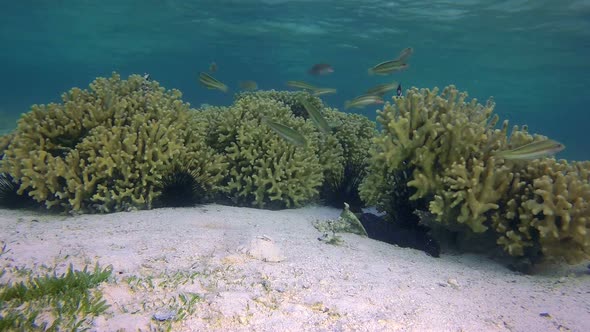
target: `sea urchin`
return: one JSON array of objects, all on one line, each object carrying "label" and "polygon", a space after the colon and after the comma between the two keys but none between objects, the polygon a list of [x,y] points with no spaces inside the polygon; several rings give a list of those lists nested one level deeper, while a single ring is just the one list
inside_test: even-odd
[{"label": "sea urchin", "polygon": [[205,189],[203,187],[199,182],[195,173],[180,167],[175,167],[172,171],[163,177],[159,184],[160,194],[154,205],[157,207],[184,207],[193,206],[204,202],[206,195]]},{"label": "sea urchin", "polygon": [[9,208],[21,208],[31,206],[33,205],[33,200],[27,195],[21,195],[17,193],[19,186],[13,179],[10,175],[4,173],[0,173],[0,207]]}]

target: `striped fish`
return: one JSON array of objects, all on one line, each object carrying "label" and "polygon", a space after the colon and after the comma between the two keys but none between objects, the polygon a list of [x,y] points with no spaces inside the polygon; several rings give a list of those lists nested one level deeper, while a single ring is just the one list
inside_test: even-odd
[{"label": "striped fish", "polygon": [[354,108],[360,108],[373,104],[383,104],[384,100],[380,97],[375,95],[362,95],[357,97],[352,100],[345,103],[345,109]]},{"label": "striped fish", "polygon": [[302,97],[299,100],[306,110],[308,112],[309,116],[314,123],[320,130],[322,133],[327,134],[331,132],[331,129],[328,123],[322,115],[320,111],[313,105],[311,104],[307,98]]},{"label": "striped fish", "polygon": [[312,91],[317,90],[318,88],[312,85],[302,81],[287,81],[287,86],[294,88]]},{"label": "striped fish", "polygon": [[373,67],[368,69],[369,75],[387,75],[399,71],[403,70],[409,67],[409,65],[398,60],[389,60],[391,61],[386,61],[378,64]]},{"label": "striped fish", "polygon": [[224,84],[210,75],[206,73],[202,72],[200,72],[199,77],[199,82],[204,86],[209,89],[216,89],[226,93],[227,91],[228,93],[228,87]]},{"label": "striped fish", "polygon": [[388,92],[394,90],[398,87],[398,83],[397,82],[393,82],[391,83],[379,84],[367,90],[367,95],[376,95],[381,97],[387,93]]},{"label": "striped fish", "polygon": [[501,151],[494,153],[494,156],[509,160],[531,160],[553,155],[565,149],[565,145],[558,142],[550,139],[540,141],[536,141],[519,147],[514,149]]},{"label": "striped fish", "polygon": [[313,90],[313,95],[316,96],[320,96],[322,95],[336,93],[337,91],[336,89],[332,88],[315,88],[317,89]]},{"label": "striped fish", "polygon": [[403,70],[409,67],[407,61],[413,53],[413,48],[409,47],[402,50],[397,58],[393,60],[382,62],[369,69],[368,70],[369,75],[386,75],[390,74],[394,72]]},{"label": "striped fish", "polygon": [[267,125],[281,137],[288,142],[297,146],[306,146],[306,140],[304,136],[294,129],[283,124],[269,120],[269,119],[265,117],[261,120]]}]

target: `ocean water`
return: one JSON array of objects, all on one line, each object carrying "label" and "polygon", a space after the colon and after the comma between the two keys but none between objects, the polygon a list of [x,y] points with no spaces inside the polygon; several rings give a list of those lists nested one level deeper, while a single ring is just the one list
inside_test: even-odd
[{"label": "ocean water", "polygon": [[[481,0],[418,0],[406,1],[378,0],[217,0],[213,1],[163,0],[77,0],[44,1],[22,0],[3,3],[0,18],[0,131],[7,131],[15,126],[17,118],[33,104],[58,101],[61,93],[75,86],[85,88],[96,76],[108,76],[115,70],[124,77],[133,73],[148,73],[165,87],[181,89],[185,100],[195,106],[202,104],[229,105],[240,80],[256,80],[261,89],[287,89],[286,80],[304,80],[320,86],[338,88],[338,93],[323,98],[328,105],[342,109],[345,102],[375,84],[396,80],[404,87],[442,87],[453,84],[483,102],[492,95],[497,103],[496,113],[513,124],[528,124],[531,132],[541,133],[565,144],[567,148],[557,157],[578,160],[590,160],[590,141],[587,135],[590,113],[590,1],[584,0],[517,0],[503,1]],[[394,58],[405,46],[415,49],[408,70],[386,77],[367,76],[367,69],[377,63]],[[218,64],[216,76],[233,90],[226,94],[201,87],[197,81],[198,72],[207,70],[211,61]],[[306,70],[316,62],[329,62],[335,70],[330,76],[310,77]],[[357,112],[375,119],[377,107],[368,107]]]}]

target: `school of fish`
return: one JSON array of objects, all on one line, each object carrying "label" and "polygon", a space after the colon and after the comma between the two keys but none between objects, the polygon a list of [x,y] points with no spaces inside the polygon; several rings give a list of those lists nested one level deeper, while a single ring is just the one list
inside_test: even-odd
[{"label": "school of fish", "polygon": [[[496,158],[508,160],[529,160],[551,156],[565,149],[565,145],[550,139],[546,139],[533,142],[513,149],[498,151],[493,154]],[[397,82],[392,82],[375,85],[364,93],[352,99],[345,102],[344,109],[357,108],[363,108],[367,106],[384,103],[383,96],[396,89],[396,97],[403,97],[402,86]],[[414,52],[413,48],[407,47],[401,51],[395,59],[383,61],[367,69],[368,75],[387,75],[404,70],[409,67],[408,60]],[[271,120],[263,117],[262,122],[264,123],[286,141],[296,146],[302,147],[306,146],[306,138],[296,130],[283,124]],[[314,125],[325,135],[331,133],[331,127],[318,109],[305,98],[300,98],[299,102],[303,105]],[[209,73],[199,72],[199,81],[205,88],[217,90],[227,93],[229,90],[228,86],[209,74],[217,72],[218,68],[217,63],[213,62],[209,65]],[[318,87],[303,81],[292,80],[285,82],[288,87],[305,91],[315,96],[337,93],[337,89],[325,87]],[[309,75],[318,76],[328,75],[335,71],[328,63],[319,63],[313,65],[308,71]],[[251,80],[239,81],[239,88],[244,91],[253,91],[258,89],[258,84]]]}]

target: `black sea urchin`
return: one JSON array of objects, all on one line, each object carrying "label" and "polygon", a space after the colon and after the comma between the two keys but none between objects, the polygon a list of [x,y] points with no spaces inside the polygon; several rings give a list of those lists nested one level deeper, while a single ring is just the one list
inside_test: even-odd
[{"label": "black sea urchin", "polygon": [[27,195],[21,195],[17,193],[19,186],[13,179],[9,174],[0,173],[0,207],[9,208],[19,208],[28,207],[33,205],[33,200]]},{"label": "black sea urchin", "polygon": [[179,167],[175,167],[171,172],[162,178],[159,185],[160,195],[154,205],[157,207],[188,207],[203,203],[206,195],[205,189],[203,187],[199,182],[196,175],[189,171]]},{"label": "black sea urchin", "polygon": [[350,210],[356,213],[361,211],[363,204],[359,194],[359,186],[362,181],[363,175],[358,169],[347,164],[344,169],[344,173],[340,182],[334,183],[324,184],[321,194],[322,199],[327,205],[339,208],[341,208],[344,203],[348,203],[350,207]]}]

